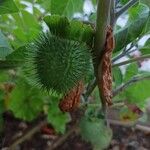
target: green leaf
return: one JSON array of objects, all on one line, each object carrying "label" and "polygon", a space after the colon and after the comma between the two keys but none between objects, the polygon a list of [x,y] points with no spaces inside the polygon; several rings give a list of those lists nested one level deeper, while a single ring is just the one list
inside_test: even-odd
[{"label": "green leaf", "polygon": [[143,4],[140,4],[136,6],[129,9],[129,18],[128,23],[130,24],[134,23],[133,24],[129,29],[129,32],[132,40],[133,40],[139,36],[142,32],[147,22],[149,16],[150,10],[148,6],[147,8],[147,6]]},{"label": "green leaf", "polygon": [[50,12],[51,8],[51,0],[38,0],[36,1],[39,5],[40,3],[40,6],[44,8],[46,11]]},{"label": "green leaf", "polygon": [[15,27],[11,32],[13,33],[15,40],[12,41],[13,45],[17,48],[21,46],[23,46],[29,42],[30,42],[38,36],[41,30],[40,24],[38,22],[36,17],[35,19],[35,16],[27,11],[23,10],[19,13],[15,14],[12,15],[14,21]]},{"label": "green leaf", "polygon": [[0,30],[0,59],[5,59],[6,56],[12,52],[12,49],[6,38]]},{"label": "green leaf", "polygon": [[13,0],[0,0],[0,14],[7,14],[14,13],[19,11],[16,5]]},{"label": "green leaf", "polygon": [[146,103],[146,98],[147,100],[150,96],[150,91],[149,93],[150,85],[150,80],[144,80],[139,82],[138,82],[128,87],[125,91],[126,98],[128,102],[135,104],[139,107],[143,107]]},{"label": "green leaf", "polygon": [[92,0],[93,5],[96,5],[97,4],[97,0]]},{"label": "green leaf", "polygon": [[128,44],[133,41],[138,37],[143,34],[145,33],[143,31],[145,27],[146,26],[149,15],[149,10],[148,6],[141,4],[138,5],[134,7],[129,10],[129,19],[127,25],[121,29],[117,31],[116,30],[115,36],[116,42],[116,46],[114,52],[119,51],[123,48]]},{"label": "green leaf", "polygon": [[38,22],[35,17],[36,16],[34,16],[30,13],[28,11],[22,10],[21,12],[22,18],[27,28],[28,27],[32,27],[38,29],[40,29],[39,26]]},{"label": "green leaf", "polygon": [[70,18],[72,17],[73,13],[78,12],[82,10],[83,4],[84,1],[82,0],[74,0],[76,1],[72,0],[63,0],[63,3],[62,0],[51,0],[51,13],[53,14],[57,14],[66,16]]},{"label": "green leaf", "polygon": [[138,117],[141,117],[138,113],[133,111],[126,106],[123,106],[120,111],[119,113],[119,117],[121,120],[122,121],[126,121],[124,122],[131,121],[136,121],[140,118]]},{"label": "green leaf", "polygon": [[0,60],[0,69],[2,70],[13,69],[19,67],[21,67],[25,61],[26,51],[27,53],[26,48],[27,47],[23,46],[19,48],[11,53],[12,54],[7,55],[5,60]]},{"label": "green leaf", "polygon": [[14,113],[15,117],[28,121],[31,121],[37,117],[39,113],[43,110],[43,101],[41,92],[37,89],[30,86],[25,80],[26,79],[20,78],[17,82],[17,84],[15,88],[12,92],[10,96],[10,98],[9,109]]},{"label": "green leaf", "polygon": [[26,46],[21,46],[23,47],[20,47],[7,56],[6,55],[6,60],[17,61],[19,62],[17,63],[21,63],[25,61],[25,57],[27,52]]},{"label": "green leaf", "polygon": [[96,118],[90,118],[92,119],[85,117],[83,117],[80,122],[80,126],[81,134],[83,139],[89,142],[91,142],[91,143],[93,146],[95,150],[104,149],[108,147],[110,143],[112,137],[112,133],[111,129],[105,126],[104,120]]},{"label": "green leaf", "polygon": [[134,76],[138,74],[138,67],[137,63],[132,63],[127,67],[126,72],[124,78],[124,82],[128,81],[129,80]]},{"label": "green leaf", "polygon": [[0,82],[5,82],[9,80],[9,76],[8,72],[4,71],[1,71],[0,74]]},{"label": "green leaf", "polygon": [[114,69],[113,67],[113,77],[115,84],[115,86],[119,86],[122,82],[123,80],[123,76],[119,67],[115,67]]},{"label": "green leaf", "polygon": [[70,119],[67,113],[65,113],[61,112],[58,106],[59,104],[59,98],[57,97],[51,97],[51,104],[49,105],[47,119],[50,124],[52,124],[52,125],[55,129],[56,131],[61,133],[64,134],[66,129],[66,122],[67,124],[70,120]]},{"label": "green leaf", "polygon": [[128,33],[128,27],[124,27],[124,28],[117,30],[115,34],[115,41],[116,45],[114,51],[115,52],[122,50],[122,48],[124,48],[129,42],[130,44],[130,41]]},{"label": "green leaf", "polygon": [[140,48],[140,50],[143,55],[148,54],[150,54],[150,37],[146,42],[144,46]]},{"label": "green leaf", "polygon": [[145,34],[149,34],[150,32],[150,13],[145,27],[143,31]]}]

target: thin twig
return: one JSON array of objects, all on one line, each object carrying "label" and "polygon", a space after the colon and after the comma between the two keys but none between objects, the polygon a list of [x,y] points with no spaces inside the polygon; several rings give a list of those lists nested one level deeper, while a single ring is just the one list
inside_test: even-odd
[{"label": "thin twig", "polygon": [[11,150],[16,150],[17,145],[18,145],[22,143],[28,139],[29,139],[37,132],[42,128],[40,127],[42,127],[47,124],[47,121],[45,120],[41,122],[30,130],[24,135],[15,141],[8,149]]},{"label": "thin twig", "polygon": [[129,51],[135,46],[132,42],[130,46],[127,50],[126,47],[124,49],[121,54],[117,55],[116,57],[112,58],[112,63],[113,63],[121,58],[126,55],[129,54],[135,50]]},{"label": "thin twig", "polygon": [[118,87],[118,88],[113,91],[113,97],[114,97],[124,90],[129,86],[135,83],[143,80],[150,79],[150,75],[146,75],[148,76],[137,76],[133,77],[133,78],[122,85]]},{"label": "thin twig", "polygon": [[116,19],[117,21],[117,18],[125,12],[131,7],[135,5],[137,2],[138,4],[138,0],[131,0],[126,4],[119,10],[115,13]]},{"label": "thin twig", "polygon": [[108,118],[108,122],[113,125],[115,125],[127,127],[133,127],[138,130],[140,130],[147,133],[150,133],[150,127],[148,126],[143,125],[138,121],[133,121],[125,122],[117,120],[109,119]]},{"label": "thin twig", "polygon": [[88,85],[86,89],[86,91],[84,95],[82,96],[84,96],[84,100],[87,101],[88,98],[95,88],[97,84],[96,78],[93,78],[95,79],[91,81]]},{"label": "thin twig", "polygon": [[[119,93],[125,89],[130,85],[135,83],[136,82],[147,79],[150,79],[150,76],[141,76],[137,77],[138,76],[134,77],[126,83],[124,83],[124,84],[120,86],[116,89],[113,91],[113,96],[115,96],[119,94]],[[95,88],[97,84],[96,79],[95,79],[91,82],[93,82],[92,87],[90,90],[89,92],[88,90],[88,96],[85,94],[85,98],[87,99],[89,95],[90,95]]]},{"label": "thin twig", "polygon": [[53,145],[46,150],[54,150],[65,142],[65,140],[69,137],[75,132],[77,135],[79,132],[79,130],[77,125],[73,126],[75,127],[71,127],[71,129],[65,134],[61,137],[55,142],[52,144]]},{"label": "thin twig", "polygon": [[150,127],[141,125],[139,124],[138,124],[134,127],[137,129],[147,133],[150,133]]},{"label": "thin twig", "polygon": [[114,63],[112,67],[116,67],[124,65],[137,61],[143,60],[147,58],[150,58],[150,54],[146,55],[145,55],[131,59],[130,59],[126,61],[125,61],[115,64]]},{"label": "thin twig", "polygon": [[115,125],[127,127],[131,127],[136,126],[134,125],[138,122],[137,121],[133,121],[125,122],[117,120],[109,119],[108,120],[108,121],[110,124]]}]

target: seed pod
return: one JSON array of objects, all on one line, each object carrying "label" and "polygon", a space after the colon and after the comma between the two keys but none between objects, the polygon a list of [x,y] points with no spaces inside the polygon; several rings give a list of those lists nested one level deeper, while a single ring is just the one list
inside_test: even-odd
[{"label": "seed pod", "polygon": [[73,110],[78,107],[78,106],[80,102],[80,97],[83,91],[83,83],[81,80],[76,86],[65,95],[62,99],[59,104],[59,108],[64,112],[69,112]]},{"label": "seed pod", "polygon": [[27,78],[34,84],[48,91],[53,91],[59,93],[65,94],[66,93],[76,85],[86,74],[89,69],[90,65],[90,51],[84,43],[80,43],[76,41],[69,40],[60,38],[55,36],[53,36],[48,33],[44,34],[44,32],[33,44],[28,47],[28,53],[26,57],[26,62],[24,66],[24,71]]}]

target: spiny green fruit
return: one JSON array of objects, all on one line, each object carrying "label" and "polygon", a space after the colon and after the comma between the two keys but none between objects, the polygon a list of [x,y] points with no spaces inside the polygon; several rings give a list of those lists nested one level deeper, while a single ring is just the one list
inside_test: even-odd
[{"label": "spiny green fruit", "polygon": [[24,68],[26,76],[37,85],[42,88],[47,90],[48,91],[54,91],[60,93],[65,93],[71,89],[82,79],[83,79],[89,69],[90,63],[90,51],[84,43],[80,43],[76,41],[69,40],[50,35],[50,33],[42,33],[38,39],[39,40],[35,40],[33,44],[29,46],[28,54],[26,59],[25,68]]}]

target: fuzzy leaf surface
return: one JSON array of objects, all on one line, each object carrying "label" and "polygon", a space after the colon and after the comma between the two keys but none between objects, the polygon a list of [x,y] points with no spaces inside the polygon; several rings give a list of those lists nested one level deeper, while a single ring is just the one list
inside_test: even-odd
[{"label": "fuzzy leaf surface", "polygon": [[43,110],[43,103],[42,96],[41,92],[37,89],[30,86],[26,81],[26,80],[21,78],[20,81],[19,79],[15,88],[12,92],[10,98],[10,100],[9,109],[14,113],[15,117],[28,121],[31,121],[37,117],[39,113]]}]

